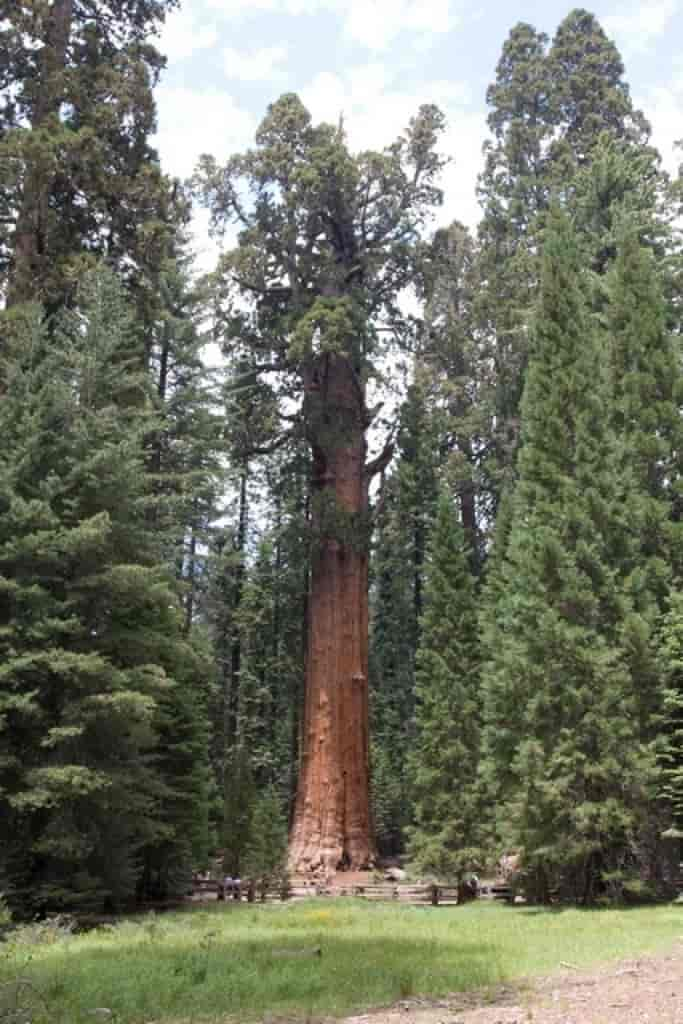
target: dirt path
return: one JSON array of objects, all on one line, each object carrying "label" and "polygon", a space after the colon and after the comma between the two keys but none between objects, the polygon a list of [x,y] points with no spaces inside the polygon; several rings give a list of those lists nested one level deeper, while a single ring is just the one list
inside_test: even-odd
[{"label": "dirt path", "polygon": [[620,962],[590,972],[575,970],[568,964],[554,976],[532,981],[522,988],[505,988],[493,993],[490,1005],[477,1005],[477,998],[459,997],[442,1001],[408,1000],[391,1009],[355,1016],[340,1024],[683,1024],[683,942],[667,955]]}]

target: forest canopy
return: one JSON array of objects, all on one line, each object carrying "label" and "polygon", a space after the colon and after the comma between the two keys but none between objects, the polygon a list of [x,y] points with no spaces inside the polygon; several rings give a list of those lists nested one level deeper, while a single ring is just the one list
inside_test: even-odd
[{"label": "forest canopy", "polygon": [[[525,22],[512,26],[486,94],[488,117],[477,229],[434,221],[443,199],[445,118],[433,103],[405,111],[405,130],[387,147],[355,153],[343,123],[316,123],[299,96],[287,92],[269,104],[250,148],[223,160],[206,153],[186,182],[167,175],[155,149],[155,88],[166,65],[156,37],[175,0],[7,0],[0,4],[0,800],[0,891],[17,914],[123,907],[183,895],[193,872],[210,866],[232,876],[323,878],[399,856],[416,875],[459,883],[513,851],[527,900],[592,902],[668,895],[674,882],[683,839],[683,622],[680,178],[665,173],[645,114],[634,106],[619,51],[592,13],[570,11],[551,39]],[[193,212],[204,209],[222,246],[215,267],[202,274],[190,241]],[[204,358],[209,342],[222,353],[217,366]]]}]

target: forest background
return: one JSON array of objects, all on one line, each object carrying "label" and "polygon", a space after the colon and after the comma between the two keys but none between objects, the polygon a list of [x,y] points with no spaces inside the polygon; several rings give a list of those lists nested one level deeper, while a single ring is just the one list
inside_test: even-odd
[{"label": "forest background", "polygon": [[[616,46],[591,13],[575,9],[547,37],[525,21],[511,28],[487,93],[488,139],[477,187],[482,216],[475,232],[456,219],[435,231],[429,214],[441,206],[454,134],[433,104],[412,109],[397,100],[406,134],[395,147],[362,156],[348,150],[343,120],[319,127],[291,92],[269,107],[250,156],[202,160],[189,182],[167,176],[156,158],[154,89],[164,69],[154,34],[175,5],[158,0],[38,0],[1,5],[0,270],[2,281],[0,512],[0,883],[14,910],[111,906],[183,892],[189,872],[219,848],[229,873],[271,871],[281,855],[297,784],[315,530],[314,472],[296,375],[307,360],[350,358],[372,401],[372,439],[378,448],[370,516],[351,524],[369,552],[372,815],[380,854],[406,853],[419,870],[457,879],[507,848],[522,852],[529,894],[543,901],[553,891],[585,901],[667,891],[683,826],[683,733],[680,508],[680,178],[662,167],[645,114],[634,106]],[[313,241],[310,274],[343,250],[351,295],[325,295],[305,310],[265,278],[258,253],[280,259],[292,230],[303,238],[319,205],[337,229],[348,209],[369,229],[360,272],[340,241]],[[224,236],[224,253],[206,277],[198,274],[191,241],[193,203]],[[241,113],[208,105],[203,118],[214,138]],[[287,222],[276,201],[290,167],[298,169]],[[262,191],[254,207],[243,189],[249,176]]]}]

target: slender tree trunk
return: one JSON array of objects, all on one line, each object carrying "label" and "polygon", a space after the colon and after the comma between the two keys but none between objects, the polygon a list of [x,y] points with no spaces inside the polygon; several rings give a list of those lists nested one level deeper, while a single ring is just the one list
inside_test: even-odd
[{"label": "slender tree trunk", "polygon": [[[13,269],[6,304],[11,306],[34,298],[41,281],[44,266],[48,258],[49,197],[54,175],[49,159],[34,157],[34,161],[26,167],[23,186],[23,193],[18,213],[14,245]],[[44,44],[40,58],[39,80],[31,120],[31,130],[37,132],[44,128],[51,117],[58,117],[61,100],[61,77],[65,69],[73,16],[73,0],[54,0],[48,16]]]},{"label": "slender tree trunk", "polygon": [[242,647],[241,642],[241,631],[237,620],[244,588],[246,542],[248,523],[247,491],[248,477],[248,464],[244,463],[240,479],[239,512],[235,548],[238,560],[235,570],[232,598],[232,634],[230,650],[230,669],[227,681],[228,685],[225,697],[224,729],[225,749],[229,754],[236,742],[237,735],[240,695],[240,680]]},{"label": "slender tree trunk", "polygon": [[[307,675],[309,620],[310,588],[310,568],[308,556],[303,565],[301,620],[300,643],[303,671],[301,675],[295,674],[291,697],[292,714],[290,777],[290,808],[289,819],[290,831],[293,825],[300,767],[300,754],[303,748],[304,681]],[[303,521],[306,529],[310,534],[310,508],[311,504],[309,482],[306,478],[303,506]]]},{"label": "slender tree trunk", "polygon": [[[466,539],[470,549],[470,567],[473,575],[479,576],[481,569],[479,554],[478,529],[475,486],[471,476],[467,480],[462,480],[458,486],[462,523]],[[471,458],[468,463],[472,465]],[[469,455],[469,451],[464,454]]]},{"label": "slender tree trunk", "polygon": [[[196,595],[196,579],[197,567],[196,563],[197,545],[197,531],[196,522],[193,521],[190,530],[189,554],[187,568],[187,573],[188,589],[185,604],[185,632],[188,636],[192,629],[194,614]],[[196,516],[197,500],[193,501],[193,509]]]},{"label": "slender tree trunk", "polygon": [[275,508],[274,527],[275,531],[274,572],[271,586],[273,605],[271,644],[269,653],[271,658],[269,672],[275,677],[263,690],[268,695],[267,710],[267,725],[266,740],[271,749],[275,749],[277,731],[276,726],[283,707],[282,678],[282,652],[283,646],[281,604],[282,546],[282,494],[279,481],[275,494]]},{"label": "slender tree trunk", "polygon": [[314,541],[311,576],[302,757],[289,854],[289,866],[292,873],[330,873],[339,868],[360,869],[372,864],[374,857],[369,791],[368,691],[368,574],[367,529],[368,496],[365,461],[365,404],[359,380],[347,358],[329,354],[320,358],[306,388],[305,418],[313,454],[313,478],[312,525]]},{"label": "slender tree trunk", "polygon": [[[418,648],[420,636],[420,626],[423,610],[423,583],[426,541],[424,522],[422,516],[422,509],[413,508],[414,519],[413,542],[413,593],[414,651]],[[422,504],[423,495],[416,495],[417,501]]]}]

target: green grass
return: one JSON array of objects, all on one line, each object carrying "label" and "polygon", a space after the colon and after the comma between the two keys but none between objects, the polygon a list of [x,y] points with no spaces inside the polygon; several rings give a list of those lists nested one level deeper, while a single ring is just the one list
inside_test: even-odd
[{"label": "green grass", "polygon": [[[668,947],[683,936],[683,907],[673,905],[625,910],[548,910],[474,903],[462,908],[414,908],[346,901],[320,901],[269,907],[229,906],[134,919],[86,934],[36,944],[12,942],[0,946],[0,983],[21,977],[28,982],[18,1001],[37,1007],[35,1021],[68,1024],[97,1020],[93,1008],[110,1007],[118,1024],[256,1020],[267,1014],[285,1017],[345,1013],[415,995],[437,996],[495,985],[558,969],[563,960],[578,966]],[[12,983],[4,989],[5,1004],[16,996]],[[319,946],[322,956],[311,955]]]}]

